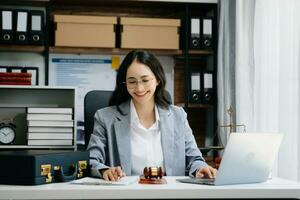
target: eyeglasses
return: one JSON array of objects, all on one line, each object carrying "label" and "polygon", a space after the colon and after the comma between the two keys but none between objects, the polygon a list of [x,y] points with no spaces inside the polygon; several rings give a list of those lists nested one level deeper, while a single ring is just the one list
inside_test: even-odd
[{"label": "eyeglasses", "polygon": [[146,78],[139,80],[138,80],[134,78],[129,78],[131,79],[125,80],[127,81],[122,83],[126,84],[129,89],[133,89],[137,87],[138,84],[140,84],[145,88],[146,88],[150,87],[152,82],[153,78],[147,78],[146,80]]}]

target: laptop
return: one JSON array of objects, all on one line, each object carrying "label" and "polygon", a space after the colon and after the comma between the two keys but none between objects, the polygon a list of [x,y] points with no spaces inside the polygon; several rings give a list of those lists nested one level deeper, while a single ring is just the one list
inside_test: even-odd
[{"label": "laptop", "polygon": [[192,178],[176,179],[177,181],[185,183],[203,184],[212,185],[220,185],[239,184],[254,183],[265,182],[269,177],[273,167],[283,136],[283,134],[277,133],[231,133],[227,144],[215,179],[206,179]]}]

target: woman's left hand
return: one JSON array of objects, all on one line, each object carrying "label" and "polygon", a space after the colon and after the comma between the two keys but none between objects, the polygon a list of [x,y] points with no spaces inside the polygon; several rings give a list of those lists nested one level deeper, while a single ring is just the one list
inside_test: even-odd
[{"label": "woman's left hand", "polygon": [[214,168],[210,166],[206,166],[208,167],[199,168],[196,172],[196,178],[215,178],[217,173],[217,169]]}]

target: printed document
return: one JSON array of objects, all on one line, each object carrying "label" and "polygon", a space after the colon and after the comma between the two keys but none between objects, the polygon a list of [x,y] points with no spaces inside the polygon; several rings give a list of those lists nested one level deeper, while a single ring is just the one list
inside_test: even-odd
[{"label": "printed document", "polygon": [[97,178],[87,177],[72,181],[71,183],[74,184],[91,185],[128,185],[134,183],[138,181],[138,177],[134,176],[125,176],[127,177],[123,177],[118,181],[107,181],[103,179]]}]

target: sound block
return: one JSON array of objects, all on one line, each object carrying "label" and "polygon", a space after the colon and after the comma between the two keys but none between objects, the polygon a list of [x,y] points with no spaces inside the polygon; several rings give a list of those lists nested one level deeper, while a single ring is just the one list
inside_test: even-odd
[{"label": "sound block", "polygon": [[159,179],[155,178],[145,178],[144,176],[140,176],[139,183],[140,184],[167,184],[167,183],[166,179],[162,178],[157,178]]}]

